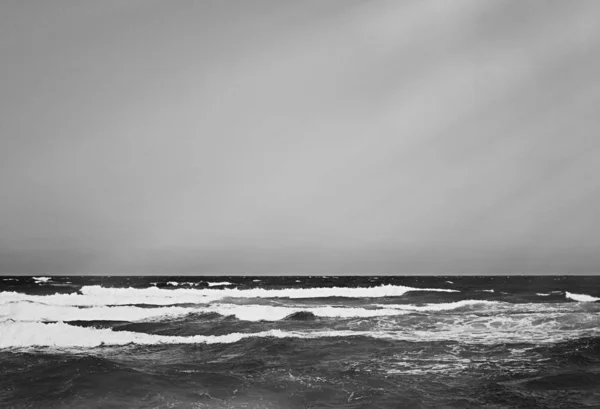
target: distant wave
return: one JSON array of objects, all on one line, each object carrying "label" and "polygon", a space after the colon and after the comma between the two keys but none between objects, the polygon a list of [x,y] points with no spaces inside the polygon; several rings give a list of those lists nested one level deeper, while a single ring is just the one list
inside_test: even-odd
[{"label": "distant wave", "polygon": [[0,292],[0,304],[12,301],[22,301],[26,300],[57,305],[109,305],[142,304],[169,305],[187,303],[207,303],[227,298],[323,298],[336,297],[369,298],[400,296],[410,291],[458,292],[456,290],[415,288],[402,286],[384,285],[376,287],[364,287],[342,288],[338,287],[312,288],[297,288],[275,289],[271,290],[259,288],[247,289],[228,288],[222,289],[205,289],[189,288],[163,289],[155,287],[141,289],[133,288],[107,288],[99,286],[86,286],[82,287],[79,294],[56,294],[43,296],[26,294],[14,292]]},{"label": "distant wave", "polygon": [[209,287],[218,286],[224,286],[233,285],[233,283],[227,282],[207,282],[207,283]]},{"label": "distant wave", "polygon": [[33,280],[37,283],[44,283],[49,281],[53,278],[49,277],[32,277]]},{"label": "distant wave", "polygon": [[[193,287],[198,286],[202,283],[200,282],[182,282],[172,281],[168,281],[166,284],[177,287],[178,286],[188,286]],[[157,285],[159,283],[152,283],[153,285]]]},{"label": "distant wave", "polygon": [[576,294],[568,292],[565,292],[565,296],[570,299],[581,302],[591,302],[600,301],[600,298],[595,297],[583,294]]}]

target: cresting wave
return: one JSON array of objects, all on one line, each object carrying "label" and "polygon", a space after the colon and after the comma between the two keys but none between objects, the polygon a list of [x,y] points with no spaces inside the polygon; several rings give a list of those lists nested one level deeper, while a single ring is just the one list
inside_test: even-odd
[{"label": "cresting wave", "polygon": [[[205,283],[206,284],[210,287],[219,286],[225,286],[234,285],[233,283],[227,282],[185,282],[169,281],[165,284],[176,287],[181,286],[197,287],[198,286]],[[160,283],[157,282],[152,282],[151,285],[156,286]]]},{"label": "cresting wave", "polygon": [[308,312],[318,317],[339,318],[349,318],[403,315],[411,312],[399,309],[389,308],[377,308],[373,309],[329,306],[296,308],[260,305],[243,305],[219,304],[202,307],[180,307],[176,306],[152,308],[142,308],[134,306],[104,306],[84,308],[69,306],[56,306],[33,303],[11,303],[3,306],[0,312],[0,321],[10,320],[23,321],[115,321],[137,321],[174,318],[194,314],[202,314],[217,313],[223,316],[234,316],[238,319],[246,321],[275,321],[283,319],[292,314],[300,312]]},{"label": "cresting wave", "polygon": [[[218,303],[209,305],[184,307],[176,306],[145,308],[134,306],[103,306],[85,307],[43,304],[34,302],[18,302],[6,303],[0,311],[0,320],[35,321],[85,321],[106,320],[135,321],[172,318],[195,314],[217,313],[223,316],[234,316],[238,319],[246,321],[277,321],[297,312],[309,312],[317,317],[338,318],[360,318],[405,315],[415,312],[419,313],[451,311],[467,309],[479,312],[495,312],[512,313],[535,312],[541,309],[554,312],[572,312],[578,308],[572,304],[557,304],[551,307],[535,304],[523,304],[517,305],[503,302],[474,300],[463,300],[458,302],[418,305],[402,304],[372,304],[371,308],[327,306],[287,306],[222,304]],[[600,306],[596,309],[600,312]]]},{"label": "cresting wave", "polygon": [[518,314],[542,312],[551,313],[600,312],[600,305],[596,304],[579,305],[574,303],[536,304],[513,304],[504,302],[471,300],[464,300],[451,303],[417,305],[403,304],[372,304],[371,308],[357,307],[322,306],[287,306],[219,304],[186,307],[174,306],[147,308],[132,306],[102,306],[82,308],[73,306],[55,306],[29,302],[25,303],[7,303],[0,312],[0,322],[9,319],[20,321],[92,321],[101,320],[138,321],[174,318],[194,314],[205,314],[216,313],[223,316],[233,316],[242,321],[278,321],[295,313],[304,312],[310,313],[317,317],[330,318],[362,318],[404,315],[414,313],[429,313],[433,312],[486,314]]},{"label": "cresting wave", "polygon": [[360,336],[378,339],[415,342],[452,341],[459,341],[469,344],[496,344],[522,342],[544,344],[600,334],[598,327],[586,328],[563,331],[553,325],[541,327],[536,331],[532,331],[530,326],[524,326],[525,330],[517,328],[511,323],[507,323],[506,328],[499,330],[493,327],[485,331],[467,326],[450,326],[444,330],[425,331],[421,330],[392,330],[380,328],[371,331],[351,330],[303,331],[287,331],[275,329],[266,331],[220,335],[168,336],[126,331],[113,331],[109,329],[100,329],[72,326],[61,322],[55,323],[23,322],[0,322],[0,331],[3,335],[0,339],[0,349],[15,348],[52,347],[61,349],[70,348],[86,348],[102,346],[113,346],[133,344],[142,345],[235,343],[247,338],[294,338],[307,339],[353,337]]},{"label": "cresting wave", "polygon": [[130,288],[107,288],[99,286],[86,286],[82,287],[79,294],[58,294],[41,296],[12,292],[0,292],[0,304],[16,301],[31,301],[57,305],[73,305],[86,306],[144,304],[165,305],[188,303],[207,303],[227,298],[325,298],[334,297],[369,298],[400,296],[410,291],[458,292],[456,290],[442,289],[428,289],[389,285],[384,285],[377,287],[366,287],[342,288],[338,287],[314,288],[291,288],[270,290],[258,288],[250,289],[193,289],[189,288],[163,289],[155,287],[142,289]]},{"label": "cresting wave", "polygon": [[595,297],[583,294],[576,294],[568,292],[565,292],[565,296],[570,299],[581,302],[591,302],[600,301],[600,298]]}]

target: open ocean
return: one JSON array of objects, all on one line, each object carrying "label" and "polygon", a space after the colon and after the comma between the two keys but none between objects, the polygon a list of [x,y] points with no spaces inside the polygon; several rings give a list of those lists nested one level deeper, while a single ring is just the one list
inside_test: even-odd
[{"label": "open ocean", "polygon": [[67,276],[63,277],[0,277],[0,408],[502,408],[600,408],[600,277],[587,276],[441,277],[160,277],[156,276],[136,277]]}]

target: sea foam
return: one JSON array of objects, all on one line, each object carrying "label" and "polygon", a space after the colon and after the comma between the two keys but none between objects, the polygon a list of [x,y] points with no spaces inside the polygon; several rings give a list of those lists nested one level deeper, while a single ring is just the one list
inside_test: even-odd
[{"label": "sea foam", "polygon": [[30,301],[56,305],[71,305],[86,306],[140,304],[169,305],[188,303],[204,304],[227,298],[323,298],[336,297],[369,298],[400,296],[410,291],[456,292],[456,290],[415,288],[402,286],[384,285],[379,287],[351,288],[329,287],[323,288],[291,288],[270,290],[261,288],[243,289],[232,288],[228,289],[193,289],[189,288],[163,289],[155,287],[141,289],[133,288],[107,288],[99,286],[86,286],[82,287],[79,294],[30,295],[16,292],[0,292],[0,304],[13,301]]},{"label": "sea foam", "polygon": [[34,302],[12,302],[4,304],[0,312],[0,320],[33,321],[91,321],[106,320],[131,321],[164,320],[194,314],[203,314],[216,313],[223,316],[235,316],[238,320],[251,321],[277,321],[295,313],[306,312],[322,318],[340,318],[344,319],[395,316],[417,313],[445,312],[453,314],[465,309],[472,312],[489,314],[495,312],[506,314],[521,314],[527,312],[535,313],[543,311],[560,313],[577,312],[582,308],[572,303],[560,303],[549,305],[531,303],[527,304],[513,304],[504,302],[475,300],[463,300],[458,302],[419,305],[403,304],[372,304],[370,308],[321,305],[313,306],[299,305],[277,306],[272,305],[215,303],[206,305],[178,306],[159,306],[148,308],[130,305],[126,306],[98,306],[84,307],[64,305],[51,305]]},{"label": "sea foam", "polygon": [[0,311],[0,321],[8,320],[25,321],[99,321],[103,320],[114,321],[139,321],[175,318],[193,314],[204,314],[215,313],[225,316],[234,316],[238,319],[248,321],[276,321],[298,312],[309,312],[318,317],[343,318],[373,317],[403,315],[410,312],[391,308],[378,308],[372,309],[345,307],[322,306],[318,307],[293,307],[258,305],[217,304],[204,307],[184,307],[174,306],[151,308],[144,308],[133,306],[101,306],[82,308],[74,306],[59,306],[28,302],[6,303]]},{"label": "sea foam", "polygon": [[576,294],[568,292],[565,292],[565,296],[570,299],[581,302],[591,302],[600,301],[600,298],[594,297],[589,295],[581,294]]},{"label": "sea foam", "polygon": [[390,328],[380,327],[370,331],[350,330],[287,331],[275,329],[250,333],[232,333],[220,335],[168,336],[126,331],[113,331],[109,329],[101,329],[72,326],[65,323],[13,322],[8,321],[0,323],[0,348],[54,347],[59,348],[87,348],[101,346],[137,344],[142,345],[235,343],[246,338],[295,338],[308,339],[363,336],[378,339],[415,342],[452,341],[481,344],[496,344],[521,342],[543,344],[590,336],[597,336],[599,332],[597,322],[587,322],[580,328],[565,329],[563,323],[548,319],[543,325],[534,324],[540,317],[530,316],[517,319],[489,319],[484,323],[480,320],[470,320],[441,326],[433,330],[405,329],[395,325]]}]

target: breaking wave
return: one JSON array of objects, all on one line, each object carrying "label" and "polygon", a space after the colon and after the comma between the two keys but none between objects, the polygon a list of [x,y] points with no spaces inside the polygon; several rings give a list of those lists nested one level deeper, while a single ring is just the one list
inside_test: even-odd
[{"label": "breaking wave", "polygon": [[[163,289],[155,287],[141,289],[133,288],[107,288],[99,286],[83,286],[78,294],[29,295],[15,292],[0,292],[0,304],[13,301],[27,301],[42,302],[55,305],[70,305],[89,306],[142,304],[169,305],[187,303],[203,304],[227,298],[324,298],[337,297],[360,298],[371,298],[399,296],[411,291],[457,292],[456,290],[440,289],[428,289],[389,285],[379,286],[380,287],[354,288],[342,288],[338,287],[322,288],[297,288],[275,289],[271,290],[259,288],[247,289],[199,289],[193,288]],[[222,282],[214,285],[224,285]]]},{"label": "breaking wave", "polygon": [[51,305],[34,302],[14,302],[5,304],[0,312],[0,320],[11,319],[21,321],[84,321],[107,320],[134,321],[183,316],[190,314],[198,314],[217,313],[223,316],[235,316],[238,320],[251,321],[276,321],[284,318],[291,314],[302,312],[313,313],[316,317],[337,318],[360,318],[403,315],[414,312],[450,311],[462,308],[472,307],[480,309],[498,307],[511,308],[512,304],[499,302],[467,300],[450,303],[418,305],[376,304],[372,308],[352,307],[320,306],[288,306],[220,304],[187,307],[175,306],[165,306],[153,308],[147,308],[135,306],[102,306],[84,307],[61,305]]},{"label": "breaking wave", "polygon": [[581,302],[591,302],[600,301],[600,298],[595,297],[583,294],[576,294],[568,292],[565,292],[565,296],[570,299]]},{"label": "breaking wave", "polygon": [[4,305],[0,313],[0,320],[35,321],[93,321],[104,320],[137,321],[178,317],[193,314],[204,314],[215,313],[225,316],[235,316],[238,320],[251,321],[276,321],[298,312],[309,312],[318,317],[341,318],[376,317],[408,314],[410,312],[392,308],[382,308],[372,309],[328,306],[301,308],[260,305],[244,305],[218,304],[202,307],[180,307],[176,306],[152,308],[145,308],[133,306],[104,306],[84,308],[69,306],[57,306],[34,303],[12,303]]},{"label": "breaking wave", "polygon": [[568,331],[561,330],[552,322],[540,326],[533,332],[531,323],[516,327],[514,322],[507,322],[500,329],[493,325],[484,330],[472,325],[454,325],[432,331],[377,328],[369,331],[353,330],[287,331],[276,329],[258,332],[242,333],[236,332],[223,335],[209,335],[175,336],[149,334],[140,332],[120,331],[73,326],[62,322],[52,323],[26,322],[2,322],[0,326],[0,348],[54,347],[59,348],[86,348],[102,346],[112,346],[133,344],[142,345],[235,343],[247,338],[294,338],[309,339],[339,337],[353,337],[360,336],[388,340],[418,342],[447,341],[458,341],[490,345],[511,342],[522,342],[544,344],[567,340],[585,336],[598,335],[598,327],[594,326]]},{"label": "breaking wave", "polygon": [[218,286],[224,286],[233,285],[232,283],[228,282],[207,282],[207,283],[209,287]]}]

